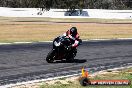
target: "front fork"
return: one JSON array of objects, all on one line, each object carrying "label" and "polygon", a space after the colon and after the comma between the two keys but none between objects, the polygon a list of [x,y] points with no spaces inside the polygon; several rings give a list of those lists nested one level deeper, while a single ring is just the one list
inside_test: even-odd
[{"label": "front fork", "polygon": [[59,60],[64,58],[64,49],[63,51],[60,47],[56,47],[55,51],[57,54],[56,58]]}]

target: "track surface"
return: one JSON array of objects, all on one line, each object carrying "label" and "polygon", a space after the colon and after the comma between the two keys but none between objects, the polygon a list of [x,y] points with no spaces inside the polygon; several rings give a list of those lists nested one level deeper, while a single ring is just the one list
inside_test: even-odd
[{"label": "track surface", "polygon": [[103,70],[116,67],[132,65],[132,40],[114,40],[110,41],[103,41],[99,42],[97,41],[83,42],[83,44],[82,45],[78,47],[78,52],[74,63],[67,63],[64,61],[62,62],[58,61],[54,63],[50,64],[45,61],[46,56],[49,51],[50,51],[52,47],[52,43],[43,43],[25,44],[5,45],[0,45],[0,85],[2,85],[19,82],[32,80],[45,78],[63,75],[79,73],[81,69],[82,66],[84,66],[88,68],[91,72],[100,71],[98,70]]}]

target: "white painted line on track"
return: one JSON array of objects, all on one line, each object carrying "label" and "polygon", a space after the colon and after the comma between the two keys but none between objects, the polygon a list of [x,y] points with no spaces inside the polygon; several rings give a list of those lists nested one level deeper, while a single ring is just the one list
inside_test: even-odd
[{"label": "white painted line on track", "polygon": [[96,75],[103,72],[107,71],[111,70],[109,71],[114,71],[123,69],[132,68],[132,65],[129,66],[119,67],[111,69],[103,70],[96,72],[90,75],[93,75],[91,76]]},{"label": "white painted line on track", "polygon": [[53,80],[66,77],[66,78],[80,75],[81,74],[72,74],[74,75],[70,75],[57,77],[44,79],[36,80],[25,82],[24,82],[13,84],[6,85],[0,86],[0,88],[8,88],[20,85],[32,84],[33,83],[41,82]]},{"label": "white painted line on track", "polygon": [[46,43],[44,42],[50,43],[54,41],[38,41],[41,42]]},{"label": "white painted line on track", "polygon": [[100,41],[104,40],[108,41],[106,40],[132,40],[132,38],[115,38],[111,39],[92,39],[82,40],[85,41],[89,41],[96,40]]},{"label": "white painted line on track", "polygon": [[33,43],[31,42],[13,42],[13,44],[18,44],[29,43]]},{"label": "white painted line on track", "polygon": [[0,43],[0,45],[6,45],[11,44],[13,43]]},{"label": "white painted line on track", "polygon": [[131,40],[132,38],[119,38],[117,39],[123,40],[127,39]]}]

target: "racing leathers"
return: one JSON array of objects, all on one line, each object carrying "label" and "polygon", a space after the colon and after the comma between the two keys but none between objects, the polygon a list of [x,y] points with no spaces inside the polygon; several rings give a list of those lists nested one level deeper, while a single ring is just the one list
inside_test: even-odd
[{"label": "racing leathers", "polygon": [[76,35],[72,36],[72,33],[71,35],[70,30],[67,31],[67,32],[62,35],[70,39],[71,43],[72,43],[71,47],[74,48],[76,48],[79,44],[79,40],[78,42],[79,38],[79,34],[77,33]]}]

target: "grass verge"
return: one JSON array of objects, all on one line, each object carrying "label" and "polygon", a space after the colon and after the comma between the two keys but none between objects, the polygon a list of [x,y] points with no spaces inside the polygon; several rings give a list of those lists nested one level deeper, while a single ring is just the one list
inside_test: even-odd
[{"label": "grass verge", "polygon": [[[96,76],[91,76],[90,79],[92,80],[94,80],[101,79],[99,80],[103,79],[107,79],[105,80],[110,79],[127,79],[131,81],[132,81],[132,68],[128,68],[130,69],[126,69],[114,71],[107,71],[94,75]],[[42,88],[132,88],[132,84],[127,86],[96,86],[98,85],[94,86],[95,85],[91,86],[93,85],[89,86],[83,87],[79,84],[78,80],[73,80],[75,81],[71,81],[68,83],[67,84],[60,81],[59,81],[56,83],[51,85],[49,84],[44,84],[39,87]]]},{"label": "grass verge", "polygon": [[[132,21],[131,19],[125,20],[105,19],[93,19],[89,18],[85,19],[77,18],[72,19],[70,18],[65,19],[49,18],[18,18],[14,17],[10,18],[4,17],[0,17],[0,42],[30,42],[47,41],[52,40],[59,35],[63,35],[62,34],[73,26],[76,26],[82,39],[86,40],[91,39],[108,39],[127,38],[132,38]],[[57,22],[63,22],[61,23],[55,23]],[[77,23],[79,22],[84,22],[82,23]],[[71,23],[74,22],[76,23]]]},{"label": "grass verge", "polygon": [[24,85],[20,85],[12,87],[10,88],[132,88],[132,68],[126,68],[128,69],[113,70],[108,70],[101,72],[95,73],[89,76],[90,80],[96,80],[101,79],[99,80],[103,79],[101,80],[106,79],[127,79],[131,81],[131,85],[123,86],[96,86],[98,85],[94,86],[94,85],[84,87],[80,85],[79,80],[78,82],[79,77],[62,78],[60,79],[54,80],[43,82],[36,83]]}]

